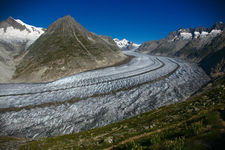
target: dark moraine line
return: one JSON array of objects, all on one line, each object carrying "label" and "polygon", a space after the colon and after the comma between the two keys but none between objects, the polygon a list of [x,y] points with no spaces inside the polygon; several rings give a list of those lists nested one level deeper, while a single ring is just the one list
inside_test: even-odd
[{"label": "dark moraine line", "polygon": [[[27,110],[39,107],[46,107],[52,105],[57,106],[67,103],[74,103],[81,100],[86,100],[88,97],[82,98],[75,98],[77,97],[73,98],[72,99],[60,102],[49,102],[41,104],[35,105],[31,105],[20,107],[1,108],[0,109],[0,113],[3,113],[13,111],[19,111],[23,109],[25,109]],[[139,84],[132,87],[123,88],[121,89],[113,90],[107,93],[101,94],[95,94],[91,96],[90,97],[98,97],[111,94],[112,93],[114,93],[120,91],[124,91],[141,86],[147,84],[151,84],[159,81],[169,77],[170,76],[177,71],[180,67],[180,65],[179,64],[175,62],[170,59],[167,59],[170,61],[176,64],[177,66],[174,70],[167,74],[156,79]]]},{"label": "dark moraine line", "polygon": [[[114,81],[125,79],[141,75],[157,70],[165,66],[165,63],[160,60],[161,59],[155,58],[163,65],[161,65],[158,67],[154,69],[144,72],[138,74],[132,75],[125,77],[115,79],[111,80],[104,81],[100,82],[94,83],[87,85],[74,86],[66,88],[52,90],[48,90],[39,92],[26,93],[14,94],[0,95],[0,97],[13,96],[28,95],[38,94],[51,92],[56,91],[60,91],[70,89],[82,87],[86,86],[95,85],[101,84]],[[169,59],[167,60],[169,60],[177,65],[179,65],[173,61]]]}]

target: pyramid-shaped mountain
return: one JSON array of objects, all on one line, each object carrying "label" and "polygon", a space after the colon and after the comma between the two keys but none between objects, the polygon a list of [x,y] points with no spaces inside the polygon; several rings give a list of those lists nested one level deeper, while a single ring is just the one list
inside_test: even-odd
[{"label": "pyramid-shaped mountain", "polygon": [[43,34],[30,46],[17,67],[14,77],[15,81],[22,82],[31,82],[50,81],[58,79],[62,77],[85,71],[117,64],[127,59],[127,58],[114,43],[109,42],[97,35],[91,32],[89,32],[69,15],[59,19],[48,27],[47,31]]}]

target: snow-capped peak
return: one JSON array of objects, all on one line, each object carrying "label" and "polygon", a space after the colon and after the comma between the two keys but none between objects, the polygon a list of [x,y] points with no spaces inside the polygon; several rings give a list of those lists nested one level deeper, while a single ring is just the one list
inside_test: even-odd
[{"label": "snow-capped peak", "polygon": [[[11,21],[6,20],[1,22],[3,25],[1,26],[0,27],[0,40],[5,42],[8,43],[24,43],[26,44],[26,48],[28,48],[39,36],[45,32],[45,29],[29,25],[18,19],[14,19],[11,17],[7,18]],[[6,23],[7,25],[6,27],[5,25]],[[17,26],[14,25],[17,24]],[[19,26],[21,27],[18,27]]]},{"label": "snow-capped peak", "polygon": [[44,29],[40,27],[36,27],[31,25],[29,25],[25,23],[19,19],[14,19],[14,20],[24,26],[31,32],[38,32],[39,34],[43,34],[44,33]]},{"label": "snow-capped peak", "polygon": [[117,38],[112,39],[114,40],[117,45],[120,49],[125,50],[137,49],[140,45],[141,44],[137,44],[127,40],[128,39],[123,38],[125,39],[120,40]]},{"label": "snow-capped peak", "polygon": [[114,40],[118,46],[118,47],[122,48],[128,45],[129,45],[129,41],[125,39],[120,40],[116,38]]}]

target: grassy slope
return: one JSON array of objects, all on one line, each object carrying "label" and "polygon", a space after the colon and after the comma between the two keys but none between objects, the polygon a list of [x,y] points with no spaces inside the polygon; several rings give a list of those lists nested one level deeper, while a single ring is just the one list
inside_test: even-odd
[{"label": "grassy slope", "polygon": [[[38,71],[40,67],[48,66],[49,68],[45,73],[42,78],[51,78],[55,76],[57,80],[60,76],[65,76],[73,74],[75,72],[85,71],[107,66],[122,62],[126,58],[120,57],[116,57],[119,55],[119,51],[110,45],[106,45],[105,43],[101,43],[101,39],[96,39],[96,43],[89,41],[77,33],[79,39],[85,46],[90,52],[85,51],[83,47],[77,41],[75,37],[70,37],[65,35],[61,35],[57,33],[54,33],[50,35],[41,36],[43,37],[39,39],[28,49],[30,50],[21,63],[17,67],[14,78],[24,75],[28,75],[34,71]],[[98,64],[95,60],[101,61],[107,59],[104,63]],[[62,70],[63,67],[67,69]]]},{"label": "grassy slope", "polygon": [[162,149],[219,149],[220,144],[225,145],[225,124],[224,120],[225,114],[224,106],[225,102],[225,80],[224,78],[214,82],[211,86],[209,86],[201,93],[191,98],[184,102],[174,104],[151,111],[126,120],[103,127],[90,130],[79,133],[54,137],[40,139],[20,145],[20,149],[96,149]]}]

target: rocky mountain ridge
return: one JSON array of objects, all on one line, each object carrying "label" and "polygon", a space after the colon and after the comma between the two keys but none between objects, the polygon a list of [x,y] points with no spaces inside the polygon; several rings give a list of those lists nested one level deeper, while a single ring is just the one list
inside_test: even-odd
[{"label": "rocky mountain ridge", "polygon": [[[225,35],[224,31],[225,27],[225,24],[221,22],[218,22],[210,28],[203,27],[199,27],[195,28],[194,29],[190,28],[185,29],[181,28],[178,30],[170,33],[167,37],[160,40],[143,42],[144,43],[136,50],[141,52],[146,53],[153,55],[158,55],[174,57],[179,57],[185,59],[187,59],[196,63],[201,63],[199,64],[204,65],[200,62],[205,58],[209,58],[207,56],[218,51],[224,51],[225,44]],[[210,71],[208,70],[204,70],[210,74],[211,74],[217,65],[218,63],[222,63],[222,65],[220,65],[220,69],[217,69],[217,72],[224,72],[224,56],[222,59],[220,56],[219,60],[215,61],[211,66]],[[206,60],[203,62],[207,62]]]}]

